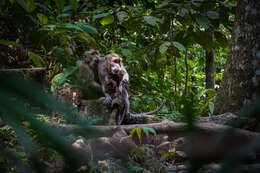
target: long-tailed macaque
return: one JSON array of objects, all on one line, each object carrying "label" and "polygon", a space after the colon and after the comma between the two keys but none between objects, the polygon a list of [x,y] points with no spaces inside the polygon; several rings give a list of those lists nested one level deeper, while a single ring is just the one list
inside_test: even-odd
[{"label": "long-tailed macaque", "polygon": [[100,96],[103,95],[102,87],[98,76],[98,65],[101,60],[102,62],[102,58],[100,56],[98,51],[93,49],[89,49],[91,50],[84,52],[83,57],[83,61],[79,69],[79,80],[82,82],[84,90],[88,93],[83,95],[86,95],[87,97],[91,97],[91,95],[96,95]]},{"label": "long-tailed macaque", "polygon": [[[124,86],[126,84],[129,82],[129,76],[126,70],[123,65],[122,60],[118,55],[114,53],[109,53],[111,54],[106,55],[104,61],[100,61],[98,68],[99,77],[101,84],[103,92],[105,95],[105,103],[107,104],[111,104],[113,99],[117,99],[118,101],[114,100],[117,102],[121,100],[121,98],[123,99],[125,110],[125,114],[128,116],[132,117],[132,115],[130,112],[130,105],[127,91]],[[111,83],[112,81],[112,85],[116,84],[117,89],[110,92],[109,93],[109,88],[111,88]],[[112,98],[110,94],[115,94],[114,96],[119,94],[118,92],[120,92],[120,96],[121,97],[116,97]]]}]

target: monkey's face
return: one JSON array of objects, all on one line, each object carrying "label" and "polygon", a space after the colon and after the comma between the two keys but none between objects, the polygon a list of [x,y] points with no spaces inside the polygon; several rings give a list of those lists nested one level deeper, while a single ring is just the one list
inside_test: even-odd
[{"label": "monkey's face", "polygon": [[86,61],[90,66],[94,67],[98,64],[100,60],[100,56],[98,51],[91,49],[91,50],[84,53],[84,58],[85,56]]},{"label": "monkey's face", "polygon": [[119,75],[121,71],[121,64],[122,66],[121,58],[117,56],[116,57],[112,57],[110,61],[111,61],[110,64],[111,73],[115,75]]}]

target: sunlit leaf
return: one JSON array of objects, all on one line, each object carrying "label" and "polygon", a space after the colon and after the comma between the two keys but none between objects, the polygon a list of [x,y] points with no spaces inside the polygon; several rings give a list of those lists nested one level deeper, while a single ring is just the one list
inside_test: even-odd
[{"label": "sunlit leaf", "polygon": [[131,130],[130,133],[130,137],[132,138],[135,133],[137,134],[139,141],[141,139],[142,135],[142,133],[141,128],[135,128]]},{"label": "sunlit leaf", "polygon": [[28,3],[26,3],[28,8],[30,12],[34,11],[36,7],[36,5],[34,1],[35,0],[27,0],[26,2]]},{"label": "sunlit leaf", "polygon": [[34,53],[30,52],[28,52],[29,60],[33,60],[31,61],[38,67],[42,67],[44,63],[44,62],[40,56]]},{"label": "sunlit leaf", "polygon": [[103,25],[107,25],[113,23],[114,21],[114,16],[113,15],[109,15],[101,19],[100,23]]},{"label": "sunlit leaf", "polygon": [[45,15],[41,13],[37,13],[37,16],[41,24],[44,25],[48,23],[48,19]]}]

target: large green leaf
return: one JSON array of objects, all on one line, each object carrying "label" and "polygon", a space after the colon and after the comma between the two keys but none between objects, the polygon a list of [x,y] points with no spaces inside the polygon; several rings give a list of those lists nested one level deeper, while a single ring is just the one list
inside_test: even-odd
[{"label": "large green leaf", "polygon": [[155,17],[151,16],[144,16],[144,21],[153,26],[155,26],[157,23],[158,22],[162,23],[161,22],[161,20]]},{"label": "large green leaf", "polygon": [[175,47],[179,50],[184,52],[186,50],[184,46],[180,43],[175,41],[172,42],[172,43],[174,47]]},{"label": "large green leaf", "polygon": [[94,34],[98,34],[98,33],[97,29],[85,23],[80,22],[77,24],[81,27],[80,28],[89,33]]},{"label": "large green leaf", "polygon": [[101,19],[100,23],[103,25],[105,25],[112,24],[114,21],[114,16],[113,15],[109,15]]},{"label": "large green leaf", "polygon": [[30,61],[31,59],[34,64],[35,65],[38,67],[42,67],[44,63],[44,62],[40,56],[34,53],[30,52],[28,52],[29,59]]},{"label": "large green leaf", "polygon": [[109,15],[109,13],[104,13],[100,14],[93,16],[94,19],[97,19],[105,17]]},{"label": "large green leaf", "polygon": [[163,43],[159,48],[160,53],[162,53],[162,54],[166,52],[171,44],[169,41],[167,41]]}]

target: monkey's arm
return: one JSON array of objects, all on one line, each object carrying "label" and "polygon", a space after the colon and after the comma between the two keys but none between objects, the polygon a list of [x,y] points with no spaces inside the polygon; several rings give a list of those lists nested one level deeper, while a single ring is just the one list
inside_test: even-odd
[{"label": "monkey's arm", "polygon": [[129,76],[125,68],[122,66],[122,72],[123,74],[122,81],[125,85],[126,84],[129,82]]},{"label": "monkey's arm", "polygon": [[112,100],[112,98],[108,92],[107,93],[107,88],[106,88],[108,83],[109,83],[111,79],[108,77],[108,73],[107,76],[106,74],[102,80],[101,79],[102,90],[105,96],[105,102],[104,100],[105,104],[111,104]]}]

